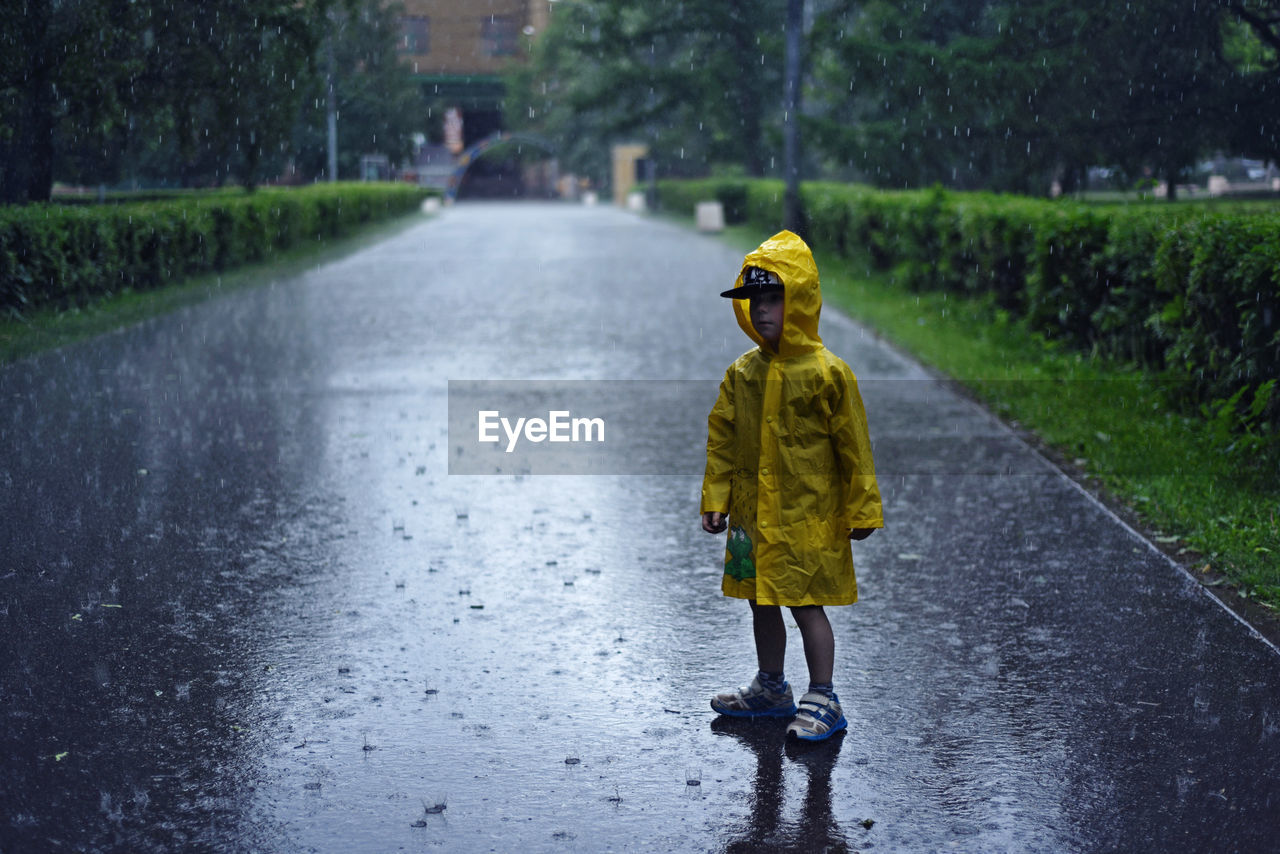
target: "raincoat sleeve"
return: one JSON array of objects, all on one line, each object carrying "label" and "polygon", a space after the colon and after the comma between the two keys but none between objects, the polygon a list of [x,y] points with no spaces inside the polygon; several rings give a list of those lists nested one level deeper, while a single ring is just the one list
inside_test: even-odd
[{"label": "raincoat sleeve", "polygon": [[701,513],[713,512],[728,513],[730,504],[730,486],[734,460],[734,408],[732,374],[732,367],[726,374],[720,385],[718,397],[708,417],[707,459],[701,497]]},{"label": "raincoat sleeve", "polygon": [[876,479],[865,412],[856,379],[847,366],[842,365],[835,372],[829,409],[829,431],[834,445],[843,491],[841,506],[841,522],[846,529],[884,527],[881,499]]}]

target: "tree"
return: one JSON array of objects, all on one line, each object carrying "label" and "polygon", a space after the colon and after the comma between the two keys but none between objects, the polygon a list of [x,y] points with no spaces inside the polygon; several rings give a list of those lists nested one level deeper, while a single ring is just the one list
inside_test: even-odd
[{"label": "tree", "polygon": [[[994,48],[998,32],[991,1],[965,0],[935,6],[933,10],[920,3],[874,0],[864,3],[837,3],[827,9],[814,29],[813,87],[806,99],[811,106],[808,132],[825,155],[827,171],[885,186],[916,186],[938,182],[961,186],[980,184],[992,172],[1008,172],[1008,182],[1015,183],[1022,173],[1021,160],[1001,169],[1004,151],[1016,143],[1008,102],[1030,85],[1025,64],[1005,62]],[[988,140],[989,130],[1003,124],[1005,133],[1000,140]]]},{"label": "tree", "polygon": [[150,45],[144,79],[146,95],[143,104],[156,119],[152,129],[160,133],[168,127],[176,152],[176,170],[184,186],[195,181],[221,183],[233,178],[251,189],[270,171],[279,171],[304,94],[298,82],[312,66],[322,33],[327,0],[217,0],[208,3],[191,0],[151,0],[147,18]]},{"label": "tree", "polygon": [[1122,6],[1098,0],[956,0],[939,10],[908,0],[872,0],[858,7],[834,6],[818,50],[819,110],[813,128],[832,161],[865,179],[889,186],[916,186],[927,183],[1043,191],[1055,176],[1069,188],[1092,162],[1119,165],[1133,173],[1147,165],[1168,178],[1171,186],[1198,155],[1224,137],[1225,115],[1231,109],[1230,70],[1221,53],[1221,6],[1205,0],[1132,0]]},{"label": "tree", "polygon": [[783,0],[743,0],[731,4],[709,0],[616,0],[583,0],[555,6],[550,26],[537,45],[530,69],[512,73],[507,123],[536,131],[559,142],[561,159],[572,170],[603,176],[610,143],[627,139],[647,142],[667,174],[700,174],[716,166],[729,166],[757,176],[780,166]]},{"label": "tree", "polygon": [[[361,155],[375,153],[385,154],[393,163],[402,162],[411,152],[413,133],[425,130],[426,116],[422,98],[396,52],[400,6],[364,0],[351,7],[335,9],[330,18],[335,63],[338,122],[339,177],[357,177]],[[306,76],[304,105],[293,130],[294,151],[298,169],[302,175],[317,178],[327,170],[325,83],[324,65],[318,62],[316,71]]]},{"label": "tree", "polygon": [[1280,120],[1280,51],[1280,0],[1236,0],[1224,3],[1223,40],[1223,58],[1232,70],[1230,98],[1232,104],[1230,142],[1233,149],[1280,162],[1280,141],[1277,137],[1277,124]]},{"label": "tree", "polygon": [[1088,74],[1090,79],[1080,87],[1085,100],[1075,97],[1058,107],[1059,121],[1050,128],[1063,134],[1091,137],[1100,156],[1134,174],[1145,166],[1165,180],[1172,200],[1177,186],[1200,155],[1226,141],[1232,108],[1229,95],[1231,70],[1222,58],[1221,9],[1203,0],[1130,0],[1123,9],[1116,5],[1098,9],[1106,12],[1081,41],[1073,73]]},{"label": "tree", "polygon": [[4,16],[0,28],[0,201],[17,202],[49,198],[55,174],[80,183],[114,182],[127,171],[135,178],[145,169],[154,178],[224,182],[233,176],[250,188],[283,158],[299,103],[298,76],[314,56],[322,15],[331,0],[23,0],[18,14]]},{"label": "tree", "polygon": [[6,14],[0,21],[0,203],[47,200],[51,194],[59,139],[68,150],[69,166],[78,172],[112,174],[126,119],[123,92],[136,62],[134,54],[137,10],[126,0],[22,0],[16,14]]}]

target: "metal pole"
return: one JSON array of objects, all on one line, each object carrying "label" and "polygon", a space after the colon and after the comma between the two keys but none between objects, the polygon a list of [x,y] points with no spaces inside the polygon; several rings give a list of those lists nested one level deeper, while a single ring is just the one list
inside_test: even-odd
[{"label": "metal pole", "polygon": [[787,0],[785,39],[784,150],[784,228],[800,234],[803,226],[799,194],[800,152],[799,121],[801,74],[801,41],[803,29],[804,0]]},{"label": "metal pole", "polygon": [[327,71],[326,76],[327,142],[328,159],[327,164],[327,180],[332,183],[337,181],[338,159],[336,94],[335,89],[336,65],[334,44],[335,28],[331,17],[326,50]]}]

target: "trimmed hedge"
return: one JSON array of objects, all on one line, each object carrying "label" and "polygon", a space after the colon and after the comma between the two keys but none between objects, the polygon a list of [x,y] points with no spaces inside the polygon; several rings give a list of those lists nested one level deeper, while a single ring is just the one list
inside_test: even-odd
[{"label": "trimmed hedge", "polygon": [[[910,289],[946,290],[986,298],[1045,336],[1079,350],[1124,360],[1190,381],[1191,398],[1208,412],[1221,412],[1225,403],[1252,416],[1240,429],[1280,428],[1280,392],[1268,397],[1280,372],[1280,210],[1239,205],[1100,206],[988,194],[933,190],[888,192],[855,185],[812,183],[801,188],[811,242],[850,259],[866,260]],[[781,226],[782,182],[746,181],[747,221],[766,233]],[[697,200],[720,197],[725,181],[659,181],[659,194],[664,207],[691,212]],[[742,180],[728,182],[739,193]]]},{"label": "trimmed hedge", "polygon": [[87,207],[50,204],[0,208],[0,313],[19,316],[39,308],[68,309],[126,289],[141,291],[159,288],[193,274],[224,270],[263,259],[301,243],[339,236],[362,224],[410,212],[434,192],[414,186],[387,184],[332,184],[293,189],[261,189],[249,195],[220,192],[186,195],[172,200]]}]

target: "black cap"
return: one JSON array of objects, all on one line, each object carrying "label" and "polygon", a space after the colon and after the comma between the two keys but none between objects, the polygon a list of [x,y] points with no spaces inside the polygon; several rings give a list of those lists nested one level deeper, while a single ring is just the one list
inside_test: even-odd
[{"label": "black cap", "polygon": [[752,266],[745,269],[742,276],[742,285],[723,292],[720,296],[737,299],[749,299],[767,293],[784,291],[784,285],[776,273],[757,267]]}]

